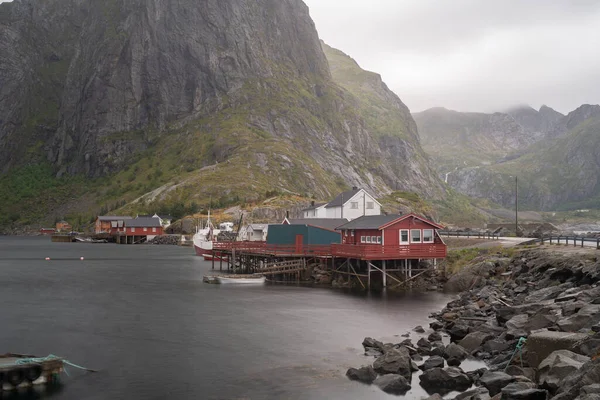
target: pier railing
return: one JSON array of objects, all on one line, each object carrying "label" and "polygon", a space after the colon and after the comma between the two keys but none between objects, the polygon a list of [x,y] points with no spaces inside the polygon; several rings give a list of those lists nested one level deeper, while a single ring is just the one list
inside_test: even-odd
[{"label": "pier railing", "polygon": [[370,260],[395,259],[422,259],[445,258],[447,253],[446,245],[439,243],[406,246],[396,245],[364,245],[342,244],[320,245],[282,245],[268,244],[264,242],[215,242],[213,248],[215,252],[233,252],[270,255],[273,256],[300,256],[343,257]]},{"label": "pier railing", "polygon": [[600,249],[600,237],[588,237],[566,236],[559,236],[546,236],[538,239],[534,239],[526,244],[532,244],[536,243],[543,244],[572,245],[575,247],[579,246],[582,247],[595,247],[596,249]]},{"label": "pier railing", "polygon": [[490,239],[497,240],[499,239],[499,235],[495,233],[487,232],[463,231],[455,231],[457,232],[449,231],[438,231],[438,234],[443,237],[465,237],[469,238]]}]

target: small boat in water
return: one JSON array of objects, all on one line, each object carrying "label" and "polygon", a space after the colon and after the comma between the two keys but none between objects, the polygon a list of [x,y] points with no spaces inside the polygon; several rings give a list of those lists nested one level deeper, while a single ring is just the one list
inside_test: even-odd
[{"label": "small boat in water", "polygon": [[212,275],[210,276],[204,276],[204,282],[208,283],[231,284],[264,284],[266,281],[266,277],[261,275]]}]

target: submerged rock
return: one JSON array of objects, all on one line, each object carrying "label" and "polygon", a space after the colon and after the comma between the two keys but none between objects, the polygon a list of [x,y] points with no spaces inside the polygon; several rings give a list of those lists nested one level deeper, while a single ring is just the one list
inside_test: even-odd
[{"label": "submerged rock", "polygon": [[390,394],[398,395],[402,395],[411,389],[411,386],[407,380],[403,376],[395,374],[389,374],[378,377],[373,383],[383,391]]},{"label": "submerged rock", "polygon": [[469,356],[469,352],[466,351],[462,346],[452,343],[446,347],[444,353],[444,358],[449,359],[456,359],[462,362],[463,361]]},{"label": "submerged rock", "polygon": [[405,347],[400,347],[402,348],[392,350],[380,357],[374,362],[373,367],[376,372],[380,374],[399,374],[409,381],[411,380],[412,374],[411,358],[409,352]]},{"label": "submerged rock", "polygon": [[445,368],[434,368],[426,371],[419,377],[421,386],[429,393],[434,393],[445,394],[454,391],[463,391],[468,389],[472,384],[472,382],[468,376],[460,369],[453,367],[449,367]]},{"label": "submerged rock", "polygon": [[434,368],[443,368],[445,364],[444,358],[443,358],[439,356],[432,356],[424,362],[424,364],[419,367],[421,369],[425,371]]},{"label": "submerged rock", "polygon": [[372,366],[365,366],[367,367],[362,367],[358,369],[354,368],[350,368],[347,372],[346,375],[350,380],[357,381],[364,383],[369,384],[373,383],[377,377],[377,375]]}]

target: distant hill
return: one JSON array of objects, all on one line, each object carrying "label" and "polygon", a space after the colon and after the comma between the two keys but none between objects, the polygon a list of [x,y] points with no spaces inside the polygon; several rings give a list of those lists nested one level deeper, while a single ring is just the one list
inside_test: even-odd
[{"label": "distant hill", "polygon": [[514,206],[514,176],[519,177],[519,195],[521,207],[536,210],[546,210],[588,208],[600,208],[600,105],[583,105],[565,116],[546,106],[537,111],[529,107],[516,107],[504,113],[486,114],[456,112],[437,108],[414,114],[421,135],[424,148],[431,156],[441,177],[447,177],[448,184],[460,192],[473,197],[489,199],[507,207]]}]

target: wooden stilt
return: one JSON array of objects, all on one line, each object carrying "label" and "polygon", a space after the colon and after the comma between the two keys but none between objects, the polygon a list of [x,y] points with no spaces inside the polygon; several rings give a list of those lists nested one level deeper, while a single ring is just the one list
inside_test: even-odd
[{"label": "wooden stilt", "polygon": [[386,288],[387,286],[387,278],[386,265],[386,261],[384,260],[382,261],[383,275],[383,287]]},{"label": "wooden stilt", "polygon": [[372,266],[371,267],[383,273],[390,278],[394,280],[400,284],[402,284],[402,281],[399,280],[395,277],[385,272],[371,263],[368,263]]},{"label": "wooden stilt", "polygon": [[370,292],[371,286],[371,267],[370,263],[367,262],[368,274],[368,289]]}]

